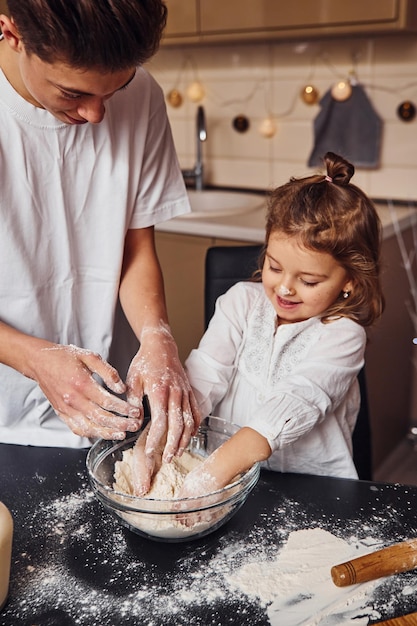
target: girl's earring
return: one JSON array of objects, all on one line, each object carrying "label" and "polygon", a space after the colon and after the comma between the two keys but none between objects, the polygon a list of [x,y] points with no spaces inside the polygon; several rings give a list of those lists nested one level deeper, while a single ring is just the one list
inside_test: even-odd
[{"label": "girl's earring", "polygon": [[349,291],[344,291],[343,294],[343,298],[346,299],[349,297],[350,293]]}]

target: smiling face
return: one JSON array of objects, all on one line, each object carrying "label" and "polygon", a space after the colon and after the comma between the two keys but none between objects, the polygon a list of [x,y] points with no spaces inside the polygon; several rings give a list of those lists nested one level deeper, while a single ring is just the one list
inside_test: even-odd
[{"label": "smiling face", "polygon": [[262,273],[262,280],[265,291],[275,310],[279,319],[279,323],[293,323],[322,315],[340,297],[342,292],[351,292],[352,284],[345,270],[330,254],[306,249],[297,237],[288,236],[279,232],[273,232],[269,238]]}]

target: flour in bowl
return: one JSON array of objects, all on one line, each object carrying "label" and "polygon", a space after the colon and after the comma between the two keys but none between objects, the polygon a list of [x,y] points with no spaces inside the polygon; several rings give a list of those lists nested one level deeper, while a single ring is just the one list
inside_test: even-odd
[{"label": "flour in bowl", "polygon": [[[186,476],[189,472],[202,463],[203,459],[187,451],[185,451],[181,457],[174,457],[170,463],[162,463],[160,467],[153,477],[151,487],[147,494],[143,497],[147,498],[167,500],[177,498]],[[133,462],[134,448],[123,451],[122,460],[115,463],[115,479],[114,488],[118,491],[130,495],[134,494],[132,477],[133,469]]]},{"label": "flour in bowl", "polygon": [[[131,528],[141,531],[153,537],[168,539],[184,539],[206,530],[225,517],[231,508],[227,505],[223,506],[220,510],[207,512],[199,514],[191,513],[187,516],[187,524],[176,509],[155,503],[155,509],[150,511],[130,512],[117,511],[119,516],[128,523]],[[164,500],[166,501],[173,500],[179,497],[179,492],[188,473],[203,462],[202,458],[189,452],[185,451],[181,457],[174,457],[170,463],[162,463],[153,476],[150,491],[142,498],[152,501]],[[115,501],[119,497],[116,492],[130,495],[134,494],[132,477],[134,469],[134,448],[123,451],[122,460],[115,463],[114,481]]]}]

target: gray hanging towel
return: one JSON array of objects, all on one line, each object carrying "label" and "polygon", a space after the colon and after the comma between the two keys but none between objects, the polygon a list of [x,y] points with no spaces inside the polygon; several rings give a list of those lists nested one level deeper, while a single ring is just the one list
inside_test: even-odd
[{"label": "gray hanging towel", "polygon": [[314,121],[315,144],[308,161],[309,167],[322,166],[325,153],[329,151],[337,153],[350,161],[356,166],[362,168],[378,168],[379,164],[382,128],[382,120],[374,109],[363,88],[358,84],[352,86],[352,94],[346,101],[336,101],[331,94],[331,90],[327,91],[320,102],[321,110]]}]

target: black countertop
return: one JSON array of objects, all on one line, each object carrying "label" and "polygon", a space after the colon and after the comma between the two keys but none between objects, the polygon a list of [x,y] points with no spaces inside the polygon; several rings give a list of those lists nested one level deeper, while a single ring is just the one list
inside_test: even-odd
[{"label": "black countertop", "polygon": [[[417,536],[417,488],[361,481],[268,472],[263,471],[259,482],[240,511],[222,528],[201,540],[172,544],[143,539],[121,526],[96,500],[90,489],[85,464],[86,451],[29,447],[0,444],[0,498],[12,512],[15,526],[9,600],[0,617],[0,626],[218,626],[228,625],[265,626],[270,624],[266,607],[257,600],[230,588],[225,582],[229,573],[246,562],[258,558],[274,558],[293,530],[321,528],[342,539],[371,537],[385,545]],[[368,622],[373,623],[417,610],[417,572],[409,572],[386,578],[375,590],[370,601],[374,610]],[[277,624],[287,626],[284,616]]]}]

